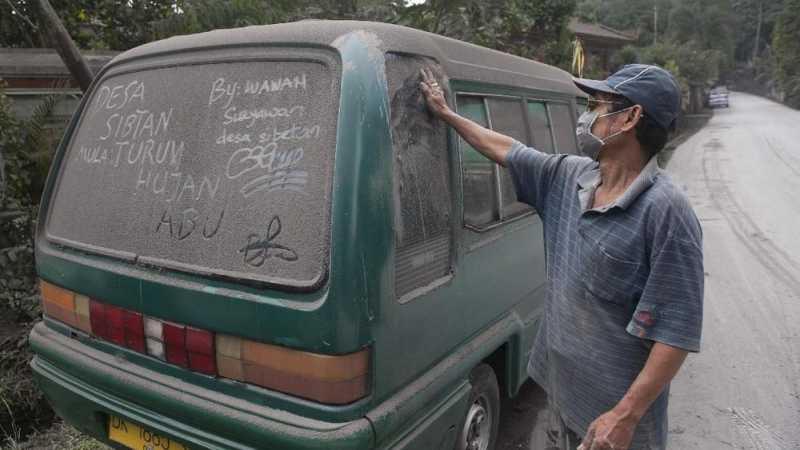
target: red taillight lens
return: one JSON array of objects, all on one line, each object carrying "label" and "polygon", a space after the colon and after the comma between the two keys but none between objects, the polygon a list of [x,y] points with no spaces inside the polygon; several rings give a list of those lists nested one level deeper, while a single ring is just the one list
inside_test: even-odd
[{"label": "red taillight lens", "polygon": [[89,307],[90,315],[91,332],[96,336],[103,339],[139,352],[145,352],[145,343],[143,323],[143,318],[141,314],[118,307],[101,303],[91,299]]},{"label": "red taillight lens", "polygon": [[188,352],[188,356],[189,368],[196,371],[211,375],[216,373],[215,355],[214,346],[214,337],[212,333],[205,330],[187,327],[186,332],[186,348]]},{"label": "red taillight lens", "polygon": [[105,305],[104,309],[107,335],[107,339],[116,344],[123,346],[125,345],[125,335],[124,328],[123,309],[119,307],[109,305]]},{"label": "red taillight lens", "polygon": [[90,315],[91,333],[98,337],[109,340],[108,328],[105,316],[105,305],[94,300],[90,300]]},{"label": "red taillight lens", "polygon": [[186,327],[178,324],[163,322],[163,333],[166,358],[167,362],[178,365],[182,367],[188,367],[188,358],[186,348]]},{"label": "red taillight lens", "polygon": [[145,343],[143,319],[142,314],[125,310],[123,313],[124,328],[125,346],[133,350],[144,353],[145,351]]}]

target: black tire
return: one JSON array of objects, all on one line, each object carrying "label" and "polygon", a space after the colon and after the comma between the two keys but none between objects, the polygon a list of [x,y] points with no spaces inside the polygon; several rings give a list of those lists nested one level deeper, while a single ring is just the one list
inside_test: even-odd
[{"label": "black tire", "polygon": [[[500,412],[500,403],[499,388],[496,376],[492,368],[487,364],[480,364],[472,370],[469,377],[471,386],[469,405],[466,413],[457,432],[455,450],[493,450],[497,440]],[[480,421],[480,414],[484,414],[484,420],[489,420],[489,424],[485,425]],[[488,431],[488,439],[484,438]]]}]

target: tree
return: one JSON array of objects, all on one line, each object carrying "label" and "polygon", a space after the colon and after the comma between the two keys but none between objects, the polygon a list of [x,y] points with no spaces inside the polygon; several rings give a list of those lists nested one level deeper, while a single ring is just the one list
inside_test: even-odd
[{"label": "tree", "polygon": [[780,87],[784,93],[787,104],[794,107],[800,107],[800,0],[785,0],[783,9],[776,21],[773,39],[773,44],[775,63],[775,75]]},{"label": "tree", "polygon": [[[52,0],[51,4],[70,36],[80,48],[104,48],[116,50],[124,50],[152,40],[151,23],[177,13],[175,0]],[[36,0],[2,0],[0,4],[0,47],[47,47],[47,41],[43,35],[48,26],[40,22],[36,9]]]},{"label": "tree", "polygon": [[735,18],[736,39],[735,48],[735,61],[746,62],[751,65],[771,42],[771,38],[776,20],[783,7],[783,0],[732,0],[732,7]]},{"label": "tree", "polygon": [[570,42],[567,26],[569,19],[575,11],[576,4],[575,0],[543,0],[535,2],[523,0],[493,0],[489,1],[469,0],[431,0],[425,3],[401,9],[397,23],[459,39],[525,57],[536,59],[566,68],[570,61]]}]

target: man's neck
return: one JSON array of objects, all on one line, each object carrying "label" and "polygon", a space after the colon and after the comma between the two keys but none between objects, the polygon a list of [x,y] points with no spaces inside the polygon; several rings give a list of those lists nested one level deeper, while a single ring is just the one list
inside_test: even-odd
[{"label": "man's neck", "polygon": [[647,163],[648,160],[641,148],[637,145],[629,148],[623,148],[615,149],[613,153],[602,156],[599,161],[601,182],[595,193],[594,207],[602,206],[611,203],[624,193],[625,191],[640,173]]}]

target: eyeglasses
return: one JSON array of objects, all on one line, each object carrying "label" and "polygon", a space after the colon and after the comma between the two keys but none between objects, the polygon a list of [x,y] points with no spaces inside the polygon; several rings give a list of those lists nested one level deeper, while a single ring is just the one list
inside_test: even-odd
[{"label": "eyeglasses", "polygon": [[589,97],[587,104],[587,110],[593,111],[603,104],[612,105],[625,105],[625,102],[617,100],[608,100],[598,99],[593,97]]}]

